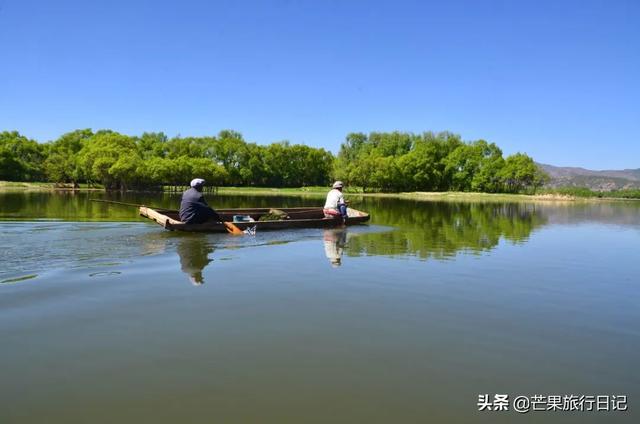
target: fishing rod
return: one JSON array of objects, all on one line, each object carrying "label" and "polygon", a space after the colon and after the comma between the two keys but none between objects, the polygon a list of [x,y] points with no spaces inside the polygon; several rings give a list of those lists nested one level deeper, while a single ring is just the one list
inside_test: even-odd
[{"label": "fishing rod", "polygon": [[97,202],[113,204],[121,205],[125,206],[142,207],[148,207],[157,210],[158,210],[166,211],[170,209],[165,208],[160,208],[152,206],[140,204],[136,204],[123,202],[107,200],[99,199],[90,199],[90,201]]}]

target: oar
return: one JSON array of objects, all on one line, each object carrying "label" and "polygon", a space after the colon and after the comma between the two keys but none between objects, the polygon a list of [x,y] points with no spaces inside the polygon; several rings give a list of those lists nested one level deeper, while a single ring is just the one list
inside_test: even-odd
[{"label": "oar", "polygon": [[[99,199],[89,199],[92,201],[98,202],[115,204],[127,206],[142,207],[149,207],[156,210],[163,211],[169,210],[165,208],[159,208],[147,205],[129,203]],[[239,235],[243,234],[243,231],[236,226],[231,222],[223,222],[224,225],[227,231],[232,234]]]},{"label": "oar", "polygon": [[235,235],[241,235],[245,233],[231,222],[223,222],[228,232]]}]

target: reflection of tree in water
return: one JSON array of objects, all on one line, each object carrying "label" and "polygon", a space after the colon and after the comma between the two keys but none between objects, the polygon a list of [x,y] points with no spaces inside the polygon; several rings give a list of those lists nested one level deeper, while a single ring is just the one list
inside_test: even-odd
[{"label": "reflection of tree in water", "polygon": [[323,238],[325,254],[332,267],[340,267],[343,253],[347,240],[347,232],[346,228],[340,228],[338,229],[325,229],[323,232]]},{"label": "reflection of tree in water", "polygon": [[176,249],[180,258],[181,270],[188,275],[190,281],[195,285],[199,285],[204,284],[203,273],[203,269],[213,260],[208,257],[214,250],[214,246],[208,242],[205,235],[199,234],[197,235],[184,235],[179,241]]},{"label": "reflection of tree in water", "polygon": [[477,252],[490,250],[496,246],[501,238],[517,243],[525,242],[533,230],[545,224],[547,219],[537,210],[537,205],[520,203],[460,203],[438,202],[383,202],[370,208],[375,224],[389,225],[399,227],[396,231],[381,233],[365,234],[350,241],[346,254],[357,256],[363,254],[382,255],[405,254],[415,255],[421,258],[446,258],[464,250]]}]

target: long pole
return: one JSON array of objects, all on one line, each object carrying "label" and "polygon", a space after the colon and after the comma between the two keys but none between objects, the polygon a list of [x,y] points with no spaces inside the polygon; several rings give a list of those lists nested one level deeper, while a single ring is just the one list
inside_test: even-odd
[{"label": "long pole", "polygon": [[146,206],[144,207],[149,207],[156,210],[163,210],[165,211],[169,209],[164,208],[157,208],[157,207],[140,204],[137,204],[122,202],[108,200],[96,199],[90,199],[91,201],[105,203],[122,205],[127,206],[141,207]]}]

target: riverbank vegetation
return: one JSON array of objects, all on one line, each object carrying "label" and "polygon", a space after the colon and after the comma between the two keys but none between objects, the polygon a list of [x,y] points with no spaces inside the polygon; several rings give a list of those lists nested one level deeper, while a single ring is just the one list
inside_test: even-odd
[{"label": "riverbank vegetation", "polygon": [[101,185],[107,190],[158,189],[169,186],[183,186],[196,176],[203,178],[212,186],[232,185],[251,186],[297,187],[311,185],[327,185],[331,177],[334,156],[328,151],[303,145],[292,145],[287,142],[274,143],[266,146],[246,142],[238,132],[222,131],[215,137],[175,137],[170,139],[161,133],[145,133],[135,138],[104,129],[95,133],[90,130],[78,130],[65,134],[54,141],[42,144],[29,139],[16,132],[0,132],[0,180],[15,181],[45,181],[75,185],[83,182],[90,186]]},{"label": "riverbank vegetation", "polygon": [[169,138],[162,133],[145,133],[140,136],[128,136],[109,130],[92,131],[86,129],[70,132],[48,143],[39,143],[16,132],[0,132],[0,180],[15,181],[49,181],[63,186],[86,184],[90,187],[99,185],[108,190],[160,190],[167,187],[182,187],[195,176],[205,179],[213,186],[268,187],[291,187],[326,186],[334,179],[342,179],[347,185],[360,187],[364,192],[445,191],[508,193],[534,192],[546,181],[546,176],[526,154],[519,153],[504,158],[501,151],[495,144],[480,140],[465,143],[459,136],[446,132],[417,134],[397,132],[387,133],[349,133],[336,158],[325,149],[280,142],[262,145],[245,141],[239,132],[224,130],[216,136]]},{"label": "riverbank vegetation", "polygon": [[483,140],[465,142],[457,135],[447,132],[436,133],[428,132],[419,135],[408,133],[393,132],[395,133],[371,133],[367,135],[360,133],[349,134],[342,145],[336,160],[335,172],[336,176],[351,185],[362,187],[364,191],[398,192],[417,191],[438,192],[447,191],[501,193],[533,193],[547,181],[548,177],[527,154],[519,153],[504,158],[501,149],[496,145]]}]

